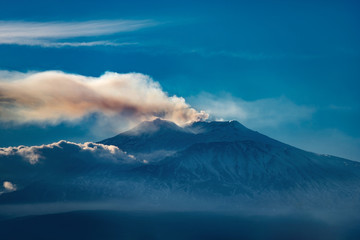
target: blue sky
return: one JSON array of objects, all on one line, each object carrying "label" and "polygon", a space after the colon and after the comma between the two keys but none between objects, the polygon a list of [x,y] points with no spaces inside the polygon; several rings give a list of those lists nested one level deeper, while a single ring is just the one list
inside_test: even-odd
[{"label": "blue sky", "polygon": [[[135,72],[150,76],[153,81],[158,82],[168,95],[182,97],[196,110],[206,110],[210,115],[210,119],[237,119],[248,127],[290,144],[307,150],[341,156],[360,161],[360,82],[360,14],[360,4],[355,1],[235,1],[116,1],[4,1],[0,5],[0,59],[1,81],[10,81],[19,72],[40,72],[55,70],[96,78],[107,72],[128,73]],[[0,146],[6,146],[23,144],[30,145],[54,142],[63,139],[75,141],[99,140],[129,126],[129,118],[112,119],[110,124],[98,124],[103,118],[93,114],[85,115],[76,121],[61,120],[50,123],[46,121],[8,122],[2,111],[0,126]]]}]

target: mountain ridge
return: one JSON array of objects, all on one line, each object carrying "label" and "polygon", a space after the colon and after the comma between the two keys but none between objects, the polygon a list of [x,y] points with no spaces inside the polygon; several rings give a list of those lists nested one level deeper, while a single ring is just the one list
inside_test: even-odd
[{"label": "mountain ridge", "polygon": [[[151,121],[145,121],[134,128],[107,139],[98,142],[102,144],[114,145],[130,153],[138,153],[140,152],[147,153],[151,151],[162,150],[179,150],[190,146],[195,143],[225,141],[253,140],[257,141],[266,142],[278,145],[287,145],[255,131],[249,129],[236,121],[210,121],[212,122],[202,121],[194,122],[188,125],[181,127],[169,121],[158,119]],[[144,145],[148,146],[152,146],[150,149],[143,147]]]}]

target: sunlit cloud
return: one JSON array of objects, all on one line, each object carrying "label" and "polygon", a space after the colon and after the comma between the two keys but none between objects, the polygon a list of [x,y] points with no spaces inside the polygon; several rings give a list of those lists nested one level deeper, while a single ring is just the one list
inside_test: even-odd
[{"label": "sunlit cloud", "polygon": [[15,191],[16,189],[16,185],[15,185],[12,183],[8,181],[4,181],[3,184],[3,188],[4,186],[5,190],[10,191]]},{"label": "sunlit cloud", "polygon": [[157,25],[156,21],[148,20],[98,20],[96,21],[72,22],[36,22],[14,21],[0,21],[0,44],[10,44],[36,46],[47,47],[68,47],[97,46],[101,45],[108,46],[117,46],[135,44],[130,42],[119,42],[107,40],[99,40],[95,41],[91,40],[87,41],[79,41],[75,38],[89,38],[105,36],[123,32],[129,32]]},{"label": "sunlit cloud", "polygon": [[[124,169],[144,165],[142,159],[138,159],[134,156],[123,151],[116,146],[110,145],[106,145],[92,142],[78,143],[62,140],[54,143],[34,146],[28,146],[6,147],[0,148],[0,176],[2,183],[0,187],[0,195],[9,193],[25,187],[37,180],[38,182],[40,177],[45,184],[56,182],[60,178],[67,180],[72,176],[76,178],[76,183],[83,185],[88,183],[83,180],[76,177],[83,176],[85,172],[93,177],[92,170],[100,170],[105,168],[110,169],[115,166],[119,169]],[[69,184],[74,184],[72,179]]]},{"label": "sunlit cloud", "polygon": [[19,156],[27,162],[34,165],[38,163],[42,159],[46,160],[43,153],[45,151],[53,149],[62,149],[64,152],[67,147],[73,149],[71,154],[76,154],[80,157],[79,153],[90,153],[94,157],[102,161],[108,161],[110,160],[114,162],[122,161],[129,161],[127,162],[135,161],[135,157],[124,152],[117,147],[112,145],[107,145],[90,142],[81,143],[77,143],[61,140],[61,141],[49,144],[46,144],[38,146],[28,146],[6,147],[0,148],[0,157],[7,156]]},{"label": "sunlit cloud", "polygon": [[[7,181],[4,181],[2,185],[2,191],[0,191],[0,195],[1,195],[5,193],[13,192],[17,190],[17,186],[11,182]],[[1,158],[1,154],[0,156]]]}]

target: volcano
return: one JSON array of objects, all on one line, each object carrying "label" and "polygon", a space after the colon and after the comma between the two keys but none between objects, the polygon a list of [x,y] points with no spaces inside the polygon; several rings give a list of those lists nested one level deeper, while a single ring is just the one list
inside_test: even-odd
[{"label": "volcano", "polygon": [[[209,206],[230,206],[234,208],[249,205],[253,206],[352,207],[357,206],[360,201],[360,163],[337,157],[308,152],[281,142],[249,129],[236,121],[197,122],[181,127],[172,122],[158,119],[141,123],[137,127],[113,137],[93,144],[91,151],[68,142],[63,141],[48,147],[38,148],[35,153],[40,156],[38,163],[30,164],[17,155],[9,155],[1,157],[3,175],[17,186],[16,191],[5,191],[0,196],[0,203],[30,202],[77,201],[128,200],[133,204],[140,202],[158,205],[179,206],[179,202],[185,206],[201,206],[205,203]],[[94,154],[100,149],[110,149],[110,156],[103,153]],[[123,154],[112,155],[115,149]],[[17,168],[16,173],[9,168]]]}]

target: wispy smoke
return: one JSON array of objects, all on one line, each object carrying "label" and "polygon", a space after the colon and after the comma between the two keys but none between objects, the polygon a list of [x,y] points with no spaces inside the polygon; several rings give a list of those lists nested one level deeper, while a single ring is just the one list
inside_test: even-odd
[{"label": "wispy smoke", "polygon": [[240,121],[250,127],[258,129],[275,127],[290,123],[297,123],[302,121],[311,119],[315,109],[312,107],[304,105],[298,105],[285,97],[261,99],[253,101],[246,101],[240,98],[233,97],[229,94],[223,94],[219,96],[204,93],[190,99],[192,105],[203,109],[212,116],[210,117],[217,120],[230,120],[235,119]]},{"label": "wispy smoke", "polygon": [[36,123],[55,124],[65,121],[75,121],[94,113],[99,113],[108,118],[116,118],[123,116],[137,121],[150,120],[159,117],[181,124],[185,124],[189,122],[206,119],[208,115],[203,111],[199,112],[188,105],[182,97],[170,96],[164,92],[159,84],[146,75],[136,73],[122,74],[108,72],[99,77],[90,77],[66,73],[58,71],[47,71],[43,72],[22,74],[17,72],[0,72],[0,121],[18,124],[29,123]]}]

